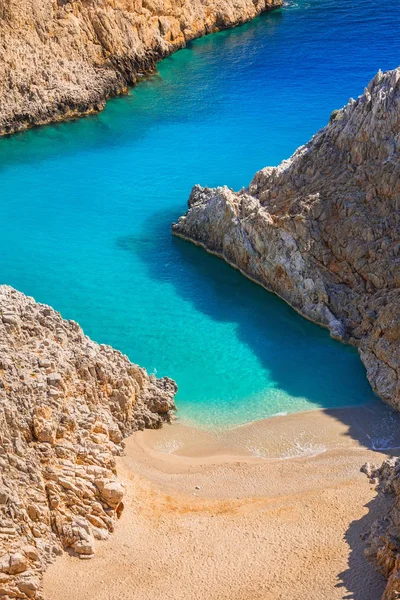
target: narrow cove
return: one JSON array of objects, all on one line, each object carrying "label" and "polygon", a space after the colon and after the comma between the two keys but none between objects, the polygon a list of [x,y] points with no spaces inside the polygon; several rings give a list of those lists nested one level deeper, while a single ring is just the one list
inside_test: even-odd
[{"label": "narrow cove", "polygon": [[[181,213],[192,184],[198,181],[211,186],[228,182],[234,189],[246,185],[256,169],[268,164],[277,164],[328,120],[331,110],[362,91],[364,84],[378,69],[395,67],[397,54],[393,28],[395,5],[382,12],[360,0],[347,9],[332,0],[321,2],[299,2],[238,29],[200,40],[159,64],[159,74],[135,88],[128,97],[111,101],[103,114],[75,122],[35,130],[0,141],[2,193],[0,203],[2,213],[0,247],[2,255],[1,280],[55,307],[64,317],[76,319],[93,339],[114,345],[152,373],[174,377],[179,386],[178,404],[180,420],[203,426],[230,427],[281,413],[367,404],[375,401],[356,351],[330,339],[328,333],[298,316],[280,300],[251,283],[217,260],[179,240],[170,238],[170,223]],[[387,28],[386,44],[369,45],[371,23]],[[363,24],[354,34],[353,25],[362,14]]]}]

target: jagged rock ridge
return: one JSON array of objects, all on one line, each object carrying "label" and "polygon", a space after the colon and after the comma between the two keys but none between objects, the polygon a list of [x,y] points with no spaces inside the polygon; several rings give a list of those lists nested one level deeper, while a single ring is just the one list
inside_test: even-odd
[{"label": "jagged rock ridge", "polygon": [[250,20],[264,11],[282,6],[282,0],[22,0],[0,0],[0,135],[17,131],[33,126],[101,110],[109,96],[123,92],[144,73],[152,70],[157,60],[186,45],[188,41],[208,33],[240,24]]},{"label": "jagged rock ridge", "polygon": [[195,187],[189,199],[189,210],[173,227],[173,233],[196,243],[221,257],[257,282],[276,293],[307,318],[329,328],[332,336],[357,346],[373,389],[387,402],[400,410],[400,162],[399,157],[400,135],[400,68],[383,74],[379,71],[362,96],[332,114],[330,123],[316,134],[308,144],[298,149],[292,157],[275,168],[266,168],[256,174],[249,188],[236,193],[226,187],[214,189]]},{"label": "jagged rock ridge", "polygon": [[41,575],[46,565],[66,547],[82,558],[90,558],[94,553],[95,539],[106,539],[123,508],[124,487],[116,478],[115,457],[123,451],[123,438],[134,431],[145,427],[156,428],[171,417],[177,386],[169,378],[157,379],[129,361],[127,357],[110,347],[97,344],[84,335],[77,323],[65,320],[50,307],[40,304],[7,286],[0,287],[0,598],[41,598]]}]

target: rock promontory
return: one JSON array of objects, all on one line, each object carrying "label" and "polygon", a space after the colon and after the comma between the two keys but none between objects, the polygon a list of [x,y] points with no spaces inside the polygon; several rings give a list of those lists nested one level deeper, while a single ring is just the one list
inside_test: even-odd
[{"label": "rock promontory", "polygon": [[249,187],[237,193],[226,187],[214,189],[195,187],[189,199],[189,210],[173,227],[173,233],[197,244],[223,258],[247,276],[277,294],[304,316],[328,328],[333,337],[357,346],[373,389],[387,402],[400,410],[400,72],[399,68],[385,73],[379,72],[357,100],[351,100],[344,108],[333,113],[329,124],[315,135],[309,143],[297,150],[293,156],[276,167],[265,168],[256,174]]},{"label": "rock promontory", "polygon": [[123,92],[145,73],[153,69],[156,61],[185,46],[189,41],[206,34],[241,24],[268,10],[282,6],[283,0],[5,0],[0,3],[0,135],[10,133],[33,126],[98,111],[103,108],[108,97]]},{"label": "rock promontory", "polygon": [[123,508],[124,485],[116,479],[116,457],[123,452],[123,438],[138,429],[160,427],[164,421],[170,420],[177,386],[169,378],[157,379],[129,361],[127,357],[109,346],[99,345],[86,337],[77,323],[65,320],[49,306],[43,305],[7,286],[0,286],[0,597],[7,599],[41,598],[41,576],[44,569],[64,548],[83,559],[93,557],[95,540],[107,538]]}]

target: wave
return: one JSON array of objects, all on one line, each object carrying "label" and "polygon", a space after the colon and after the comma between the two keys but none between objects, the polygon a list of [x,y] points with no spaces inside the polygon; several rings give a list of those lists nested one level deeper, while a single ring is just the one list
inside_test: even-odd
[{"label": "wave", "polygon": [[176,451],[180,449],[184,444],[181,442],[177,440],[169,440],[167,441],[161,441],[157,443],[154,447],[154,449],[160,452],[168,454],[172,454]]},{"label": "wave", "polygon": [[310,8],[311,4],[309,3],[302,3],[296,2],[293,0],[286,0],[283,2],[283,6],[286,10],[302,8],[300,9],[304,10]]},{"label": "wave", "polygon": [[311,457],[316,456],[323,453],[327,451],[327,447],[322,444],[314,444],[311,442],[302,443],[298,441],[295,441],[293,446],[280,455],[281,460],[286,460],[294,458],[307,457]]},{"label": "wave", "polygon": [[272,459],[287,460],[295,458],[310,457],[316,456],[327,451],[327,447],[322,444],[318,444],[310,442],[302,442],[298,440],[295,440],[292,446],[291,446],[277,457],[269,454],[268,450],[255,446],[246,446],[247,450],[255,457],[265,459]]},{"label": "wave", "polygon": [[399,447],[399,439],[398,430],[399,420],[398,415],[391,411],[391,412],[381,419],[375,424],[374,431],[370,434],[365,432],[370,444],[371,449],[378,451],[382,451],[390,449],[394,449]]}]

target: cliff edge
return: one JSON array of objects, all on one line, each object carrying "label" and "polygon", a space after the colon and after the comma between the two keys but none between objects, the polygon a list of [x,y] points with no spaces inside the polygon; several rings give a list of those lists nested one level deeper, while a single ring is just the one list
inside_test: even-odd
[{"label": "cliff edge", "polygon": [[388,403],[400,411],[400,78],[400,68],[386,73],[379,72],[357,100],[352,100],[342,109],[333,113],[329,124],[315,135],[309,143],[297,150],[293,156],[277,167],[264,169],[256,174],[248,189],[236,193],[226,187],[215,189],[195,187],[189,199],[189,210],[173,227],[174,234],[189,240],[220,256],[244,274],[277,294],[304,316],[328,328],[332,336],[357,346],[373,389]]},{"label": "cliff edge", "polygon": [[0,135],[10,133],[33,126],[102,110],[108,97],[123,92],[143,74],[153,69],[156,61],[185,46],[189,41],[208,33],[235,26],[250,20],[264,11],[282,6],[283,0],[31,0],[3,0],[0,4]]},{"label": "cliff edge", "polygon": [[377,488],[378,496],[387,495],[392,500],[392,505],[387,514],[383,518],[376,521],[365,535],[366,543],[365,554],[368,559],[374,563],[377,570],[388,579],[382,600],[397,600],[400,596],[400,459],[392,458],[387,460],[378,468],[374,468],[368,463],[361,468],[366,473],[372,483],[378,482]]},{"label": "cliff edge", "polygon": [[165,420],[170,420],[177,386],[169,378],[157,379],[129,361],[127,357],[108,346],[97,344],[84,335],[77,323],[65,320],[50,307],[40,304],[7,286],[0,287],[0,598],[41,598],[41,575],[46,567],[64,547],[84,559],[93,556],[96,539],[106,539],[123,509],[124,486],[116,479],[115,457],[123,452],[123,438],[138,429],[160,427]]}]

